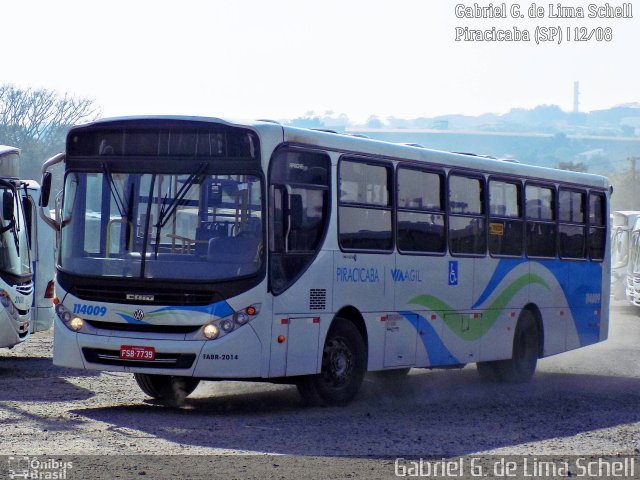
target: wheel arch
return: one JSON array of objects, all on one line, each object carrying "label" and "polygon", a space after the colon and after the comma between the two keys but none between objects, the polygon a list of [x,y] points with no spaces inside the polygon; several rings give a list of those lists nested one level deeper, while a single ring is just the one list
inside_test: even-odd
[{"label": "wheel arch", "polygon": [[524,306],[523,311],[528,311],[532,313],[534,317],[539,334],[538,357],[541,358],[544,356],[544,328],[542,320],[542,315],[540,310],[537,305],[533,303],[530,303]]},{"label": "wheel arch", "polygon": [[356,307],[350,305],[342,307],[339,311],[337,311],[332,322],[337,318],[341,318],[350,321],[357,329],[361,335],[363,339],[366,348],[367,356],[367,361],[368,359],[369,345],[368,340],[368,336],[366,324],[362,315]]}]

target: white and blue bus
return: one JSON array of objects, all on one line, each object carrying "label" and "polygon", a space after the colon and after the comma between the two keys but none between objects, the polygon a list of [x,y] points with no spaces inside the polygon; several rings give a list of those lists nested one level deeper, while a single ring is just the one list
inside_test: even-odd
[{"label": "white and blue bus", "polygon": [[27,339],[33,328],[32,319],[33,277],[28,234],[28,228],[23,207],[23,198],[25,183],[17,179],[19,148],[0,145],[0,309],[0,348],[11,348]]},{"label": "white and blue bus", "polygon": [[273,122],[234,123],[214,118],[184,117],[133,117],[103,120],[73,128],[68,134],[65,153],[50,159],[43,167],[43,199],[51,181],[50,166],[65,161],[64,192],[57,271],[54,364],[72,368],[132,372],[144,393],[169,402],[194,390],[200,380],[246,379],[296,384],[305,400],[332,405],[350,401],[358,391],[366,371],[383,371],[400,376],[412,368],[455,367],[475,362],[483,379],[523,383],[532,378],[538,359],[607,339],[610,277],[607,225],[610,184],[601,176],[535,167],[466,154],[448,153],[327,132],[287,127]]}]

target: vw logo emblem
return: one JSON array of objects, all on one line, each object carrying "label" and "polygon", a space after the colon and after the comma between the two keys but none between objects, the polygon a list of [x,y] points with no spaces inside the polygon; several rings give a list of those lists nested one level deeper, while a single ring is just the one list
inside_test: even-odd
[{"label": "vw logo emblem", "polygon": [[145,313],[140,309],[136,309],[133,315],[134,319],[139,320],[139,321],[143,319],[145,315]]}]

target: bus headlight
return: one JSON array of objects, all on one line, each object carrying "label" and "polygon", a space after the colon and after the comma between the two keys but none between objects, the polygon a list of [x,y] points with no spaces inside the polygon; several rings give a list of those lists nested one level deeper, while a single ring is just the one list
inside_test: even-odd
[{"label": "bus headlight", "polygon": [[9,317],[13,320],[17,320],[18,316],[19,316],[19,312],[13,304],[9,295],[4,289],[0,293],[0,303],[4,308]]},{"label": "bus headlight", "polygon": [[67,311],[66,307],[63,304],[59,303],[55,306],[55,311],[57,315],[61,318],[62,314],[66,311]]},{"label": "bus headlight", "polygon": [[79,331],[84,326],[84,322],[81,318],[77,317],[73,317],[69,322],[68,325],[71,330],[75,331]]},{"label": "bus headlight", "polygon": [[249,316],[245,313],[243,312],[239,312],[234,315],[235,321],[238,325],[244,325],[249,320]]},{"label": "bus headlight", "polygon": [[229,319],[225,319],[220,322],[220,326],[225,333],[228,333],[234,330],[234,323],[230,320]]},{"label": "bus headlight", "polygon": [[208,324],[203,327],[203,332],[204,336],[208,339],[214,339],[218,336],[219,332],[219,331],[218,327],[214,324]]},{"label": "bus headlight", "polygon": [[58,303],[55,307],[55,311],[59,319],[64,323],[66,327],[75,332],[80,331],[84,326],[84,320],[76,316],[72,316],[72,314],[62,303]]},{"label": "bus headlight", "polygon": [[217,319],[203,326],[202,328],[194,339],[198,338],[202,339],[202,335],[208,340],[212,340],[220,338],[251,321],[254,317],[258,315],[261,304],[255,304],[243,309],[239,310],[232,314],[223,318]]}]

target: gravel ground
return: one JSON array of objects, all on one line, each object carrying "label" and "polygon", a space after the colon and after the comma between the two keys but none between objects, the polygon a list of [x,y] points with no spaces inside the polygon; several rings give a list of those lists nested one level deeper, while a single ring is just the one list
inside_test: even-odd
[{"label": "gravel ground", "polygon": [[[221,478],[393,478],[393,457],[452,457],[474,455],[640,455],[640,318],[635,310],[618,303],[612,307],[610,339],[598,345],[541,360],[533,382],[527,385],[489,385],[481,383],[473,365],[461,370],[428,371],[415,369],[400,384],[382,384],[368,377],[357,400],[343,408],[312,408],[302,406],[295,387],[236,382],[207,382],[200,385],[180,410],[153,404],[141,393],[130,374],[110,373],[97,374],[54,367],[51,362],[51,333],[39,334],[12,350],[0,350],[0,442],[6,455],[73,455],[96,478],[175,478],[172,468],[183,473],[179,478],[204,478],[215,474]],[[184,455],[208,455],[194,462]],[[82,455],[113,455],[109,457],[78,457]]]}]

